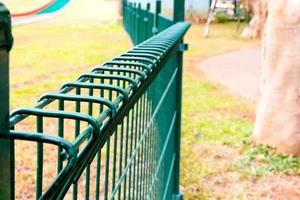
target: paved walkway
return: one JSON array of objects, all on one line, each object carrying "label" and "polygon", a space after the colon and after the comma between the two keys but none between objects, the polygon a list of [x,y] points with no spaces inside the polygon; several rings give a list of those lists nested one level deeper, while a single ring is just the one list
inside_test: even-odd
[{"label": "paved walkway", "polygon": [[261,67],[261,62],[260,47],[253,47],[249,49],[244,49],[212,57],[205,61],[200,64],[200,68],[209,79],[213,81],[217,82],[229,88],[229,90],[244,97],[248,98],[256,102],[259,92],[260,81]]}]

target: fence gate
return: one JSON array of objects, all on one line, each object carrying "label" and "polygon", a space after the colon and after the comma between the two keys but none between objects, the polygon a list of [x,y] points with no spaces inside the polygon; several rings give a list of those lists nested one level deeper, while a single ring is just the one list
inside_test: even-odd
[{"label": "fence gate", "polygon": [[0,4],[0,128],[0,199],[103,199],[168,199],[180,199],[179,182],[180,135],[182,82],[182,55],[187,46],[183,44],[183,36],[189,28],[189,24],[182,22],[184,18],[184,0],[175,0],[174,17],[170,19],[160,14],[161,2],[157,0],[154,14],[150,8],[150,4],[144,5],[123,1],[123,24],[136,46],[124,53],[101,65],[94,67],[90,72],[80,75],[77,80],[63,84],[57,92],[46,93],[42,95],[35,106],[16,109],[9,113],[9,51],[12,46],[10,15],[4,5]]}]

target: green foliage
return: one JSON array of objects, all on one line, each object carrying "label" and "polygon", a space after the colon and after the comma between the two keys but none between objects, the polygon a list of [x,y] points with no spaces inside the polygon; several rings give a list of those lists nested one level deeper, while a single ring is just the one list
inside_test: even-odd
[{"label": "green foliage", "polygon": [[214,20],[215,18],[216,22],[220,23],[224,23],[228,21],[229,21],[228,15],[226,13],[222,12],[218,12],[214,15]]},{"label": "green foliage", "polygon": [[243,158],[237,161],[236,166],[244,173],[250,175],[258,176],[262,176],[271,173],[282,173],[286,174],[293,173],[300,173],[300,159],[289,155],[278,154],[274,150],[263,145],[259,145],[253,148],[251,146],[244,154]]},{"label": "green foliage", "polygon": [[249,23],[252,17],[250,13],[245,9],[241,9],[239,14],[241,19],[242,20],[248,23]]},{"label": "green foliage", "polygon": [[225,116],[219,116],[215,118],[209,119],[203,119],[199,121],[198,125],[198,129],[199,131],[204,133],[201,139],[206,142],[212,142],[230,146],[234,147],[236,146],[237,147],[241,145],[240,141],[243,138],[247,139],[252,132],[252,124],[247,122],[247,121],[240,120],[237,118],[233,116],[228,115],[230,116],[223,115]]}]

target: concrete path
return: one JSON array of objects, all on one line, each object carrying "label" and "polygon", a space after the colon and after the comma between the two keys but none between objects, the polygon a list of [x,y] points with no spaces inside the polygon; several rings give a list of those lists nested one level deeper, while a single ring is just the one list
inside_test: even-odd
[{"label": "concrete path", "polygon": [[260,47],[253,47],[249,49],[244,49],[212,57],[205,61],[201,63],[199,67],[210,80],[217,82],[229,88],[230,91],[237,94],[250,99],[256,102],[259,92],[260,81],[261,67],[261,53]]}]

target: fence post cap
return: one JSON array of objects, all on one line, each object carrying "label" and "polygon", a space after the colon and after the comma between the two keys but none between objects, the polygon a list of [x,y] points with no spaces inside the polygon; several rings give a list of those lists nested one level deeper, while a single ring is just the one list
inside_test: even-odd
[{"label": "fence post cap", "polygon": [[3,3],[0,3],[0,49],[4,48],[5,49],[9,52],[12,47],[13,43],[13,38],[11,28],[11,18],[9,10],[6,7]]}]

